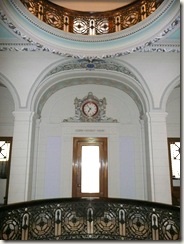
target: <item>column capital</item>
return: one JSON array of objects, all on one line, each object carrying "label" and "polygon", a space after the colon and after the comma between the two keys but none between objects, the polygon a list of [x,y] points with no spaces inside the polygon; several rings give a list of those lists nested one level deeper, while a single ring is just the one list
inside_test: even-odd
[{"label": "column capital", "polygon": [[143,116],[143,120],[148,120],[152,122],[166,122],[166,118],[168,114],[167,112],[159,111],[152,111],[150,112],[146,112]]},{"label": "column capital", "polygon": [[32,111],[18,110],[19,111],[14,111],[12,112],[14,116],[15,120],[20,121],[26,121],[24,120],[28,121],[31,121],[32,119],[36,119],[38,116],[36,113]]}]

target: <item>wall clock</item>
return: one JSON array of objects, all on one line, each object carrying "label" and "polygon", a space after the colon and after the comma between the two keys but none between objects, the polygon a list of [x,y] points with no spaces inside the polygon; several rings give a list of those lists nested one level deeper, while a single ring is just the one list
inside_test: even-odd
[{"label": "wall clock", "polygon": [[80,120],[83,121],[90,121],[92,122],[97,120],[100,118],[98,118],[100,114],[101,108],[100,104],[100,100],[96,97],[94,96],[92,92],[89,92],[87,96],[80,100],[78,100],[78,104],[80,108]]},{"label": "wall clock", "polygon": [[100,99],[95,96],[94,96],[92,92],[89,92],[88,95],[80,99],[76,97],[74,101],[75,109],[75,116],[67,119],[64,119],[63,122],[117,122],[117,120],[112,118],[106,117],[106,98]]},{"label": "wall clock", "polygon": [[82,111],[84,115],[85,116],[89,117],[93,117],[97,115],[99,111],[98,104],[96,102],[89,100],[87,101],[82,104]]}]

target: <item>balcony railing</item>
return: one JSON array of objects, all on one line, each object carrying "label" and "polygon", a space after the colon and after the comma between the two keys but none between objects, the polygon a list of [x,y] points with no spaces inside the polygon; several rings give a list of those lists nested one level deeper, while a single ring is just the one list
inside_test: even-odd
[{"label": "balcony railing", "polygon": [[28,10],[42,21],[54,27],[64,31],[76,34],[89,35],[96,35],[107,34],[117,32],[123,30],[132,26],[145,19],[157,9],[164,0],[139,0],[123,7],[114,10],[101,12],[92,12],[76,11],[65,8],[52,3],[46,0],[20,0],[23,4]]},{"label": "balcony railing", "polygon": [[175,206],[165,204],[127,199],[105,198],[94,198],[90,199],[80,198],[66,198],[62,199],[58,199],[38,200],[27,202],[12,204],[0,207],[0,239],[3,240],[168,240],[180,240],[180,208]]}]

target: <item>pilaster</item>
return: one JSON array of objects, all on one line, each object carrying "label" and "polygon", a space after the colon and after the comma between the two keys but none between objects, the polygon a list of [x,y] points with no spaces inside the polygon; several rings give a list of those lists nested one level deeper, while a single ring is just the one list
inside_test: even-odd
[{"label": "pilaster", "polygon": [[31,179],[32,175],[33,148],[34,132],[34,112],[28,111],[14,111],[13,114],[15,118],[14,123],[13,143],[12,148],[11,166],[10,171],[10,178],[8,198],[8,203],[12,203],[26,201],[31,200],[31,187],[30,185],[32,181]]},{"label": "pilaster", "polygon": [[144,119],[145,125],[145,139],[146,161],[147,180],[148,188],[148,200],[153,201],[171,204],[171,192],[170,179],[169,162],[168,155],[167,136],[167,132],[166,121],[167,113],[160,111],[145,113]]}]

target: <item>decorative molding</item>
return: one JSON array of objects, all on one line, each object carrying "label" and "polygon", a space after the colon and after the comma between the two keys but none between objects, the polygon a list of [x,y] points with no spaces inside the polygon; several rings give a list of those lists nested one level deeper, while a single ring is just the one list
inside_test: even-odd
[{"label": "decorative molding", "polygon": [[[38,115],[41,116],[42,109],[45,103],[49,97],[57,91],[64,88],[69,86],[88,84],[99,85],[99,79],[97,79],[93,77],[88,77],[87,79],[81,80],[80,78],[80,81],[75,78],[68,80],[63,80],[56,83],[52,85],[49,89],[45,91],[41,98],[39,100],[36,110]],[[134,101],[138,108],[140,115],[141,118],[145,111],[145,105],[136,92],[129,86],[125,83],[115,82],[112,80],[104,79],[100,81],[100,85],[114,87],[121,90],[130,96]]]},{"label": "decorative molding", "polygon": [[0,51],[20,51],[24,52],[25,51],[29,52],[34,51],[42,51],[44,50],[40,50],[35,46],[30,44],[26,44],[18,43],[20,44],[10,43],[0,43]]},{"label": "decorative molding", "polygon": [[[126,55],[137,52],[180,52],[180,45],[178,44],[172,44],[172,46],[169,44],[159,44],[159,47],[155,44],[162,39],[177,26],[180,22],[180,17],[178,16],[168,27],[157,36],[153,39],[141,45],[131,48],[132,49],[127,48],[127,50],[120,52],[116,51],[116,52],[112,54],[95,55],[93,56],[83,55],[82,54],[83,58],[90,59],[99,58],[97,59],[109,58],[113,58]],[[81,58],[80,54],[65,53],[60,51],[59,50],[47,47],[40,43],[36,42],[29,37],[27,36],[19,30],[18,29],[12,22],[8,20],[7,16],[4,14],[2,10],[0,10],[0,17],[3,22],[17,35],[23,40],[28,42],[27,44],[7,43],[1,43],[0,46],[0,51],[41,51],[50,52],[53,54],[61,55],[65,56],[70,57],[81,59]],[[75,34],[71,34],[74,35],[75,37]],[[90,41],[93,42],[93,40]],[[26,47],[24,46],[27,45]]]},{"label": "decorative molding", "polygon": [[98,69],[102,69],[115,71],[120,72],[130,77],[139,82],[138,78],[126,67],[121,64],[119,64],[115,62],[103,59],[83,59],[75,60],[75,59],[68,62],[59,65],[47,73],[45,77],[44,76],[44,80],[45,78],[50,76],[61,71],[67,70],[84,69],[91,71],[93,71]]},{"label": "decorative molding", "polygon": [[[121,52],[115,54],[99,56],[91,57],[93,56],[83,56],[87,59],[100,58],[98,59],[107,58],[114,58],[127,55],[132,53],[139,52],[157,52],[180,53],[180,45],[173,45],[173,47],[169,46],[171,45],[163,44],[158,44],[160,45],[143,46],[142,47],[140,46],[127,51]],[[81,57],[79,56],[73,55],[66,53],[65,54],[48,48],[42,47],[44,48],[37,47],[33,45],[27,44],[27,48],[26,45],[22,46],[24,44],[18,44],[18,45],[14,43],[10,44],[5,43],[7,44],[0,43],[0,51],[21,51],[33,52],[37,51],[48,52],[53,54],[76,58],[80,59]],[[90,70],[92,70],[92,68],[88,67],[86,67]]]},{"label": "decorative molding", "polygon": [[[133,48],[130,50],[109,55],[97,56],[94,57],[90,56],[83,56],[87,59],[100,58],[98,59],[107,58],[114,58],[127,55],[132,53],[141,52],[157,52],[180,53],[180,45],[178,44],[173,44],[172,47],[168,44],[158,44],[156,45],[154,44],[150,46],[141,46],[134,48]],[[78,56],[66,53],[62,53],[55,50],[53,50],[49,48],[35,46],[34,44],[26,44],[4,43],[6,44],[0,43],[0,51],[12,51],[31,52],[39,51],[44,52],[48,52],[53,54],[60,55],[68,57],[71,57],[79,59],[81,58],[80,55]],[[93,70],[92,66],[88,66],[87,69],[92,70]]]},{"label": "decorative molding", "polygon": [[[153,45],[149,47],[137,47],[130,50],[129,50],[111,55],[104,55],[103,54],[103,58],[112,58],[124,56],[132,53],[139,52],[156,52],[175,53],[180,53],[180,45],[174,45],[176,46],[171,48],[170,45],[159,45],[159,47],[155,45]],[[76,55],[73,56],[67,53],[66,54],[47,48],[41,48],[41,49],[35,46],[28,45],[27,47],[22,47],[22,43],[17,46],[14,44],[9,44],[11,46],[6,46],[7,44],[4,44],[4,45],[0,43],[0,51],[13,51],[28,52],[32,52],[39,51],[48,52],[53,54],[65,56],[70,57],[79,58],[80,60],[80,56],[76,56]],[[91,56],[85,56],[87,60],[88,58],[90,59],[94,57]],[[94,58],[98,58],[101,59],[102,57],[102,56],[95,56]],[[89,68],[89,70],[92,70],[92,68]]]},{"label": "decorative molding", "polygon": [[15,10],[19,12],[22,17],[23,15],[25,19],[34,26],[35,26],[45,32],[54,36],[56,36],[60,38],[67,39],[73,41],[94,42],[102,42],[111,40],[115,40],[130,36],[138,32],[143,30],[144,28],[148,27],[156,21],[162,16],[165,14],[168,9],[172,6],[175,1],[176,0],[166,0],[164,6],[163,5],[163,3],[161,4],[163,7],[156,11],[149,16],[144,23],[134,25],[135,28],[128,28],[122,31],[119,31],[114,33],[104,35],[92,36],[92,37],[88,35],[84,37],[83,35],[78,35],[59,30],[41,21],[36,17],[36,19],[32,19],[33,15],[29,11],[25,11],[25,7],[21,2],[17,2],[13,0],[6,0],[9,1]]},{"label": "decorative molding", "polygon": [[[89,92],[88,95],[81,99],[75,98],[74,102],[75,108],[75,116],[67,119],[64,119],[63,122],[106,122],[104,123],[111,122],[117,122],[117,120],[106,116],[106,104],[107,106],[106,98],[100,99],[99,99],[95,96],[94,96],[92,92]],[[98,108],[94,116],[89,116],[85,115],[83,111],[83,107],[88,101],[94,103],[95,103]]]}]

